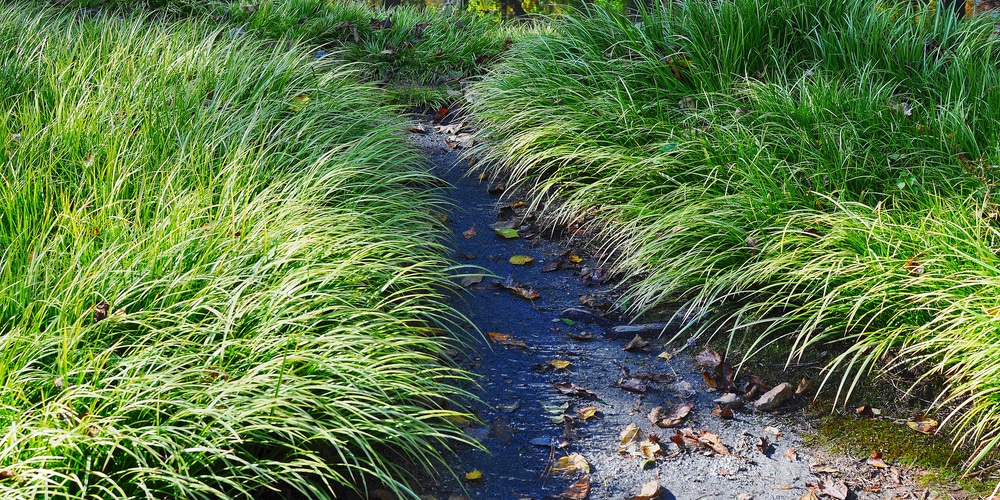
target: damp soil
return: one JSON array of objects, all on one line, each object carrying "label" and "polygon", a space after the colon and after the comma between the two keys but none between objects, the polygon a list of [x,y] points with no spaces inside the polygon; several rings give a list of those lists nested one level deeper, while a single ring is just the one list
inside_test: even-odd
[{"label": "damp soil", "polygon": [[[446,191],[455,208],[448,216],[454,259],[480,269],[483,281],[467,280],[463,293],[454,297],[454,306],[469,319],[474,341],[459,361],[479,377],[473,410],[479,421],[467,423],[466,431],[486,448],[457,450],[450,463],[458,474],[424,486],[422,493],[435,499],[484,498],[556,498],[584,475],[589,475],[589,498],[625,498],[638,494],[643,483],[659,481],[664,499],[726,498],[797,499],[808,493],[805,485],[824,479],[812,466],[816,462],[796,432],[797,410],[780,409],[773,412],[736,410],[730,420],[712,415],[721,394],[708,386],[693,358],[703,346],[683,342],[667,345],[660,328],[645,333],[646,348],[625,350],[636,334],[616,332],[615,328],[628,322],[601,309],[613,298],[614,283],[601,281],[607,277],[582,238],[547,238],[513,197],[500,198],[501,190],[473,174],[447,134],[435,133],[433,124],[425,124],[426,133],[412,136],[425,150],[436,175],[454,187]],[[684,428],[716,434],[731,454],[725,455],[704,446],[675,444],[669,439]],[[664,417],[686,404],[692,404],[691,413],[675,428],[660,428],[647,417],[656,406]],[[582,455],[591,470],[562,474],[553,470],[560,457]],[[505,239],[493,230],[500,226],[519,230],[519,238]],[[643,441],[659,445],[659,452],[643,454],[636,445]],[[622,441],[622,432],[631,425],[638,428],[638,439]],[[509,259],[517,254],[533,257],[529,265],[512,265]],[[564,395],[567,383],[584,390]],[[589,419],[579,415],[589,408],[597,408]],[[559,360],[570,364],[561,370]],[[672,352],[670,360],[659,355]]]},{"label": "damp soil", "polygon": [[[410,135],[426,153],[436,175],[453,187],[445,191],[455,208],[447,216],[454,259],[470,266],[464,284],[452,303],[468,319],[471,343],[458,362],[479,377],[472,410],[478,420],[465,423],[466,432],[485,447],[458,449],[449,461],[456,474],[422,486],[424,499],[542,499],[575,498],[566,490],[586,476],[590,486],[588,499],[630,498],[650,481],[659,481],[661,499],[799,499],[818,489],[820,498],[838,498],[822,492],[843,482],[851,498],[935,498],[915,485],[912,471],[893,466],[879,468],[866,464],[866,457],[835,456],[821,450],[822,446],[805,447],[802,436],[808,425],[803,415],[811,395],[798,395],[774,410],[760,411],[749,405],[734,411],[731,419],[712,414],[722,393],[710,386],[695,358],[706,347],[685,339],[665,344],[680,325],[670,324],[642,333],[645,348],[625,350],[637,335],[619,332],[629,321],[605,310],[615,291],[583,235],[565,234],[553,239],[533,224],[533,215],[517,205],[518,199],[475,174],[461,154],[461,141],[435,130],[435,124],[424,123],[424,132]],[[662,420],[684,405],[692,405],[690,414],[673,427],[655,426],[649,415],[658,406]],[[685,430],[694,435],[717,436],[729,454],[678,438]],[[576,454],[584,458],[590,471],[558,472],[559,459]],[[520,237],[508,239],[496,233],[495,228],[515,228]],[[510,263],[511,256],[530,256],[533,262],[522,266]],[[635,439],[623,441],[622,434],[630,425],[639,428]],[[775,385],[796,380],[771,380]]]}]

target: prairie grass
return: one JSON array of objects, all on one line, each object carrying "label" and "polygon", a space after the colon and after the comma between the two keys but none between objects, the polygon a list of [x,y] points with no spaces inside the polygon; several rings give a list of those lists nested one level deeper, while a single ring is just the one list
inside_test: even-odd
[{"label": "prairie grass", "polygon": [[782,345],[793,360],[812,346],[838,345],[842,353],[826,367],[826,384],[847,400],[860,378],[899,368],[916,369],[926,377],[944,376],[948,385],[935,406],[950,409],[958,441],[982,444],[973,464],[1000,443],[1000,394],[996,380],[997,349],[998,212],[994,197],[1000,153],[1000,60],[993,19],[960,20],[949,12],[921,10],[905,3],[815,0],[730,0],[719,2],[678,2],[631,17],[599,8],[553,20],[549,30],[515,44],[503,62],[474,86],[472,111],[487,142],[472,152],[492,176],[507,178],[512,189],[530,190],[537,205],[548,207],[554,224],[583,224],[612,251],[610,263],[628,283],[621,306],[638,315],[676,304],[694,334],[750,335],[758,346]]},{"label": "prairie grass", "polygon": [[407,483],[414,472],[435,473],[443,445],[469,441],[448,419],[457,415],[449,403],[468,376],[444,360],[449,341],[438,332],[456,319],[440,295],[450,263],[442,258],[440,222],[433,215],[443,203],[426,189],[433,181],[398,131],[400,125],[373,86],[359,84],[355,70],[310,55],[298,45],[269,43],[200,21],[161,22],[144,15],[87,17],[16,3],[0,7],[0,288],[0,470],[0,498],[247,498],[278,487],[319,499],[376,485],[415,498]]},{"label": "prairie grass", "polygon": [[[488,18],[449,8],[427,8],[410,5],[397,6],[388,10],[360,0],[263,0],[251,3],[226,0],[157,0],[138,4],[144,10],[166,18],[202,18],[228,27],[228,35],[250,35],[279,42],[289,49],[294,42],[317,58],[360,64],[355,68],[360,78],[379,84],[387,102],[419,108],[446,106],[461,102],[461,80],[482,74],[514,42],[532,31],[528,25],[497,22]],[[75,0],[64,8],[83,17],[112,17],[136,11],[137,3],[130,0]]]}]

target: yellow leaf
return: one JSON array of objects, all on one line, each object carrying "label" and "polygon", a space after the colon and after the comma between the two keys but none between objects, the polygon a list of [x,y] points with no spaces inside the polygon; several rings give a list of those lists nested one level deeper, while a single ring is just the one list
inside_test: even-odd
[{"label": "yellow leaf", "polygon": [[311,99],[307,93],[301,93],[292,98],[292,104],[290,107],[291,110],[297,112],[305,105],[311,101]]},{"label": "yellow leaf", "polygon": [[572,263],[576,264],[577,263],[581,263],[584,259],[572,253],[568,255],[568,260]]},{"label": "yellow leaf", "polygon": [[524,265],[533,262],[533,257],[525,255],[515,255],[509,258],[509,262],[514,265]]},{"label": "yellow leaf", "polygon": [[573,475],[577,472],[582,472],[585,474],[590,474],[590,467],[588,462],[582,455],[576,454],[571,454],[563,457],[560,457],[552,467],[553,472],[560,473],[567,475]]},{"label": "yellow leaf", "polygon": [[479,469],[474,469],[474,470],[465,474],[467,480],[471,481],[482,480],[483,474]]},{"label": "yellow leaf", "polygon": [[555,359],[557,360],[552,360],[548,361],[548,364],[557,370],[567,369],[572,363],[569,361]]},{"label": "yellow leaf", "polygon": [[585,421],[595,417],[597,412],[597,407],[588,407],[586,408],[578,409],[577,413],[581,420]]}]

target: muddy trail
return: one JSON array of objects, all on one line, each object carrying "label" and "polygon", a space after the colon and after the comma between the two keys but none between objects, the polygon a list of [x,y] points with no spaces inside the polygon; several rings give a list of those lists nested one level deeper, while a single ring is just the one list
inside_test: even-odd
[{"label": "muddy trail", "polygon": [[744,375],[734,380],[730,366],[693,339],[667,345],[663,342],[679,325],[650,325],[636,334],[623,319],[607,313],[613,287],[590,248],[570,238],[545,239],[517,199],[501,199],[501,188],[466,172],[469,167],[459,153],[463,137],[459,125],[424,124],[411,137],[425,150],[436,174],[454,187],[446,191],[455,206],[447,221],[453,232],[454,259],[486,270],[485,275],[460,277],[465,293],[455,297],[454,304],[482,333],[459,359],[463,366],[481,377],[476,393],[483,401],[472,408],[480,422],[464,423],[467,432],[487,448],[459,450],[450,463],[459,476],[423,488],[427,499],[649,499],[774,499],[835,498],[927,498],[905,471],[856,458],[836,457],[804,447],[799,432],[810,393],[796,394],[796,380],[754,380]]}]

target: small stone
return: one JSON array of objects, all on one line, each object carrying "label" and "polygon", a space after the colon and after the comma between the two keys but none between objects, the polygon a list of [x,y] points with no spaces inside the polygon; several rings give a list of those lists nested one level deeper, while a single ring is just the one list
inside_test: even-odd
[{"label": "small stone", "polygon": [[794,388],[787,382],[778,385],[757,399],[753,404],[760,410],[772,410],[791,398],[794,394]]},{"label": "small stone", "polygon": [[737,395],[733,393],[726,393],[713,401],[721,405],[727,406],[731,408],[739,408],[743,406],[743,400]]}]

